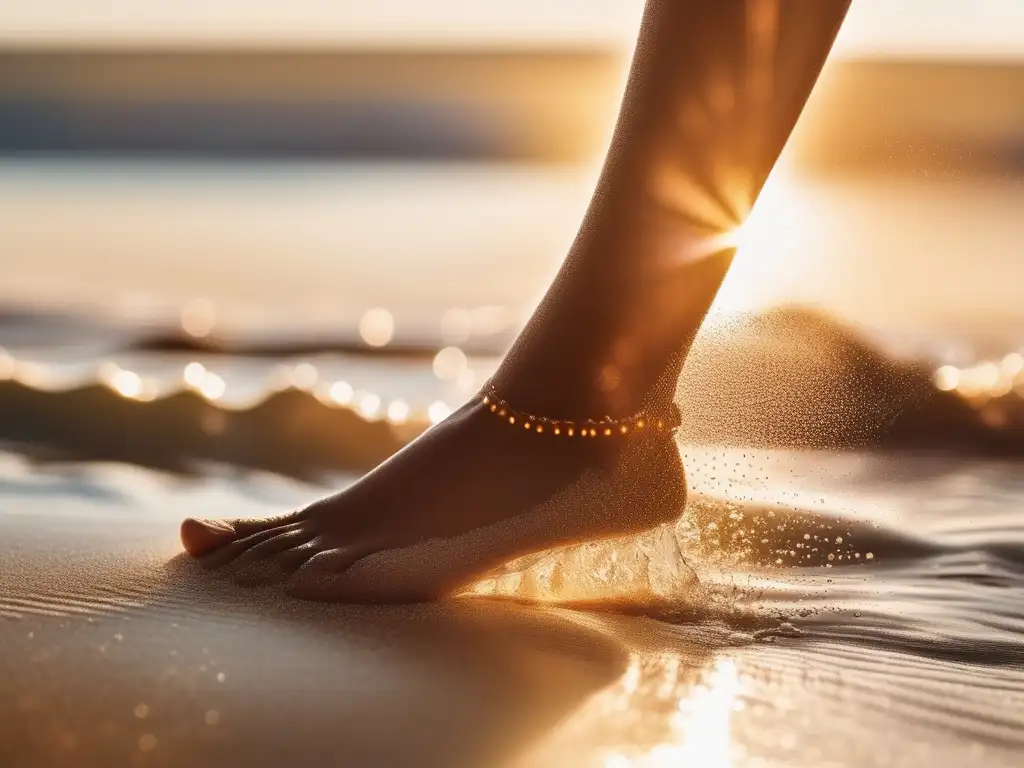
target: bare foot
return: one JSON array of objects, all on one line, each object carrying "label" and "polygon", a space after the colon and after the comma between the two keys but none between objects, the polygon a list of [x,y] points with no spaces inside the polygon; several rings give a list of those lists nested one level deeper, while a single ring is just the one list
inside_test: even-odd
[{"label": "bare foot", "polygon": [[286,580],[288,592],[298,597],[349,602],[402,602],[440,598],[514,557],[553,546],[646,530],[681,515],[686,492],[680,455],[670,432],[653,428],[634,434],[591,437],[540,435],[497,418],[485,404],[475,399],[344,491],[317,502],[294,514],[269,520],[221,521],[184,520],[180,532],[186,550],[209,568],[224,570],[242,584]]},{"label": "bare foot", "polygon": [[[685,356],[732,260],[733,248],[721,236],[740,224],[783,148],[820,71],[850,0],[765,5],[769,13],[752,14],[748,0],[648,0],[615,132],[593,198],[561,270],[493,378],[498,389],[520,406],[551,414],[627,412],[641,403],[666,402],[673,396]],[[503,421],[476,399],[343,492],[276,521],[183,522],[182,536],[186,549],[210,567],[224,569],[240,581],[287,579],[288,589],[297,596],[350,601],[400,601],[441,597],[507,560],[551,546],[642,531],[680,515],[686,490],[680,457],[670,433],[655,430],[570,437]],[[765,30],[788,44],[786,67],[776,66]],[[708,105],[708,94],[724,90],[726,105]],[[762,88],[749,88],[750,73],[765,76]]]}]

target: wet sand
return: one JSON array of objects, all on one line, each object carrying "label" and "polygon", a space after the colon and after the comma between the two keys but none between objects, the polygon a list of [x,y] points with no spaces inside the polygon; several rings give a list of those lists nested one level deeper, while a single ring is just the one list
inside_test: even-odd
[{"label": "wet sand", "polygon": [[757,642],[717,622],[676,626],[647,619],[526,606],[495,600],[463,599],[441,604],[379,608],[285,601],[275,590],[240,590],[205,573],[177,554],[176,520],[209,504],[246,513],[268,511],[312,489],[267,478],[215,477],[191,483],[142,470],[110,465],[38,468],[4,455],[0,472],[0,766],[115,765],[591,766],[920,765],[1019,765],[1023,752],[1024,671],[1007,661],[992,666],[946,661],[841,640],[836,631]]},{"label": "wet sand", "polygon": [[71,520],[45,514],[3,515],[0,532],[8,547],[0,566],[0,644],[4,649],[0,707],[0,765],[72,765],[286,765],[491,765],[515,753],[621,674],[627,663],[624,649],[612,639],[556,614],[502,603],[465,602],[392,608],[365,608],[287,601],[270,592],[244,591],[212,578],[174,552],[176,535],[168,520],[125,519],[119,515],[89,514]]}]

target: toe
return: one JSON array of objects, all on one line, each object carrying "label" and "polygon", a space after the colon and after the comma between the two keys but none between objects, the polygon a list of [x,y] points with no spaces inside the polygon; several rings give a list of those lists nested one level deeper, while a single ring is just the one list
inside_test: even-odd
[{"label": "toe", "polygon": [[303,599],[344,602],[348,599],[342,584],[344,571],[366,553],[353,547],[327,549],[317,553],[311,557],[301,566],[287,583],[286,589],[289,594]]},{"label": "toe", "polygon": [[242,539],[265,530],[298,521],[301,517],[301,512],[272,518],[258,519],[222,520],[195,518],[187,518],[181,523],[180,534],[182,543],[187,553],[195,557],[201,557],[233,541]]},{"label": "toe", "polygon": [[299,525],[283,529],[276,535],[265,539],[255,544],[237,556],[233,563],[233,567],[240,569],[260,564],[278,554],[308,542],[314,537],[315,533]]},{"label": "toe", "polygon": [[212,551],[235,539],[236,535],[235,531],[230,524],[224,521],[187,518],[182,523],[180,529],[180,535],[182,543],[187,553],[194,557],[199,557]]},{"label": "toe", "polygon": [[324,550],[315,554],[307,561],[302,570],[314,574],[336,575],[341,573],[349,567],[363,555],[353,547],[338,547]]},{"label": "toe", "polygon": [[298,528],[299,524],[293,524],[266,529],[250,535],[244,538],[238,538],[223,545],[209,553],[200,557],[200,562],[206,569],[219,569],[231,563],[249,550],[262,543],[275,538],[283,534]]},{"label": "toe", "polygon": [[485,558],[461,537],[454,539],[430,539],[405,548],[367,547],[328,551],[311,559],[286,583],[286,590],[294,596],[306,599],[353,603],[411,603],[441,599],[453,593],[472,580],[474,576],[500,564],[493,557]]},{"label": "toe", "polygon": [[275,556],[275,560],[280,568],[286,573],[290,574],[295,572],[313,557],[325,549],[322,539],[315,538],[309,541],[282,552]]}]

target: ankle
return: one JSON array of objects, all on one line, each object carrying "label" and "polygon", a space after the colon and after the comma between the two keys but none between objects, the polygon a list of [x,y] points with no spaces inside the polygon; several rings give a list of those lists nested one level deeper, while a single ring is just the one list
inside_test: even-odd
[{"label": "ankle", "polygon": [[485,388],[475,399],[472,406],[494,434],[504,434],[517,443],[530,446],[529,455],[559,463],[567,456],[573,456],[585,465],[611,468],[629,459],[631,455],[653,455],[667,445],[674,445],[674,431],[679,423],[679,412],[673,403],[659,410],[641,411],[619,418],[606,417],[562,418],[520,409],[493,389]]}]

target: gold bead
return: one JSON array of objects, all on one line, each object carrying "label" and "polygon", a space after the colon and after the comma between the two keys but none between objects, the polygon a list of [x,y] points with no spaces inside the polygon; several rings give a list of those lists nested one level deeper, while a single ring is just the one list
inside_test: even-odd
[{"label": "gold bead", "polygon": [[558,437],[564,433],[569,437],[577,436],[595,438],[601,433],[607,438],[616,434],[627,435],[631,430],[638,431],[651,427],[660,430],[667,429],[664,420],[658,419],[649,425],[646,418],[637,416],[626,419],[612,419],[609,415],[599,420],[587,419],[582,427],[570,421],[558,421],[513,410],[501,399],[490,394],[480,395],[482,403],[488,406],[490,411],[507,420],[510,425],[515,425],[519,421],[527,431],[534,430],[539,434],[544,432],[545,423],[550,427],[549,431]]}]

